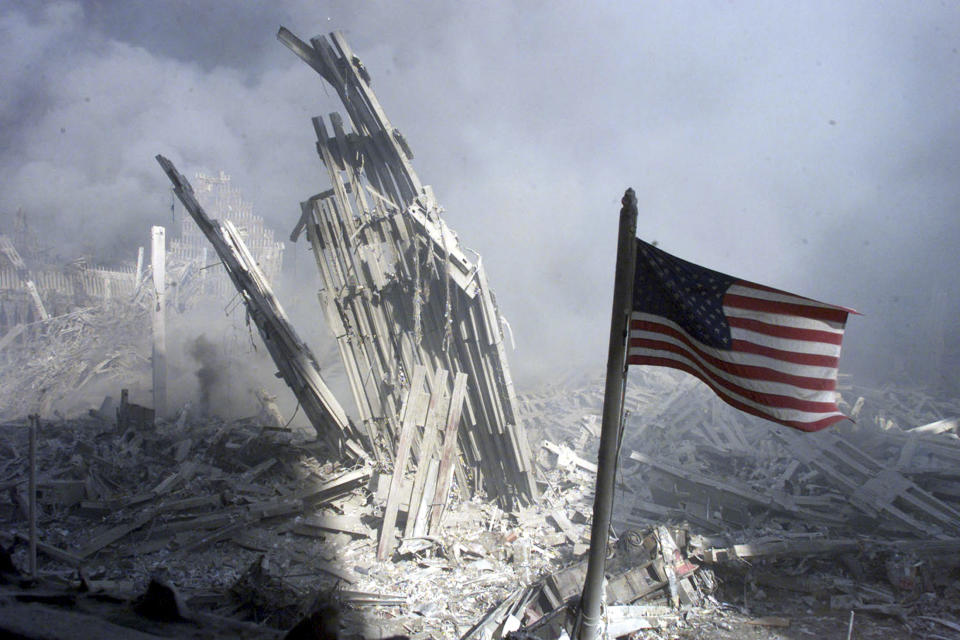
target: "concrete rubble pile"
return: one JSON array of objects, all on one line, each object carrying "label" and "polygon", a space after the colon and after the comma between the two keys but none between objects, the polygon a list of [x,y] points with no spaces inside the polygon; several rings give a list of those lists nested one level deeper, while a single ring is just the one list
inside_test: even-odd
[{"label": "concrete rubble pile", "polygon": [[143,305],[114,301],[28,324],[7,333],[0,340],[10,339],[0,346],[0,369],[8,373],[0,378],[0,420],[36,413],[52,416],[56,406],[68,406],[81,402],[91,387],[102,388],[106,385],[114,385],[134,371],[145,371],[148,365],[143,348],[150,332],[146,309]]},{"label": "concrete rubble pile", "polygon": [[146,311],[150,296],[140,270],[131,266],[113,270],[89,266],[84,258],[60,267],[48,263],[49,248],[44,248],[29,227],[24,213],[18,212],[11,235],[0,234],[0,419],[8,419],[33,413],[52,415],[55,410],[72,411],[81,403],[84,395],[104,389],[146,364],[142,354],[149,327]]},{"label": "concrete rubble pile", "polygon": [[[441,528],[428,535],[404,539],[388,560],[377,560],[377,533],[387,506],[391,474],[369,461],[337,461],[332,445],[308,431],[288,430],[267,396],[261,414],[232,422],[185,413],[175,419],[154,421],[152,414],[121,399],[81,419],[41,424],[39,467],[41,590],[73,613],[95,614],[104,597],[134,608],[158,580],[178,597],[180,622],[169,623],[138,615],[123,624],[159,634],[171,623],[180,635],[277,637],[330,607],[338,612],[342,637],[498,638],[509,637],[559,638],[570,631],[569,605],[578,599],[585,570],[594,473],[589,460],[595,445],[603,386],[596,380],[519,396],[518,408],[542,445],[537,454],[541,495],[536,504],[507,509],[454,488]],[[637,370],[630,388],[612,556],[608,565],[606,622],[610,636],[646,637],[709,630],[707,637],[743,637],[744,629],[786,627],[833,633],[838,619],[856,611],[858,629],[931,632],[957,621],[959,540],[849,521],[825,522],[771,502],[743,504],[746,487],[768,497],[779,491],[761,473],[775,474],[790,456],[768,426],[730,416],[717,416],[760,447],[754,464],[723,471],[701,466],[699,479],[712,478],[712,520],[688,505],[676,506],[648,487],[677,477],[628,459],[642,445],[681,466],[712,459],[712,446],[685,431],[670,413],[694,406],[691,422],[709,414],[714,403],[706,392],[669,372]],[[12,566],[26,566],[25,430],[15,423],[3,425],[2,546],[13,547]],[[5,587],[0,597],[13,612],[34,589]],[[861,426],[861,441],[888,435],[890,420],[909,416],[885,411],[886,428]],[[402,526],[410,514],[410,502],[400,502],[397,520]],[[942,447],[959,446],[948,431],[936,435]],[[656,400],[678,392],[673,410]],[[722,515],[729,509],[747,514],[746,522]],[[809,488],[824,482],[804,477]]]},{"label": "concrete rubble pile", "polygon": [[[802,434],[744,418],[720,405],[694,385],[679,388],[652,412],[631,415],[624,449],[630,451],[623,473],[647,492],[633,501],[632,514],[658,518],[680,516],[708,531],[736,528],[746,530],[775,523],[784,531],[801,527],[848,536],[867,529],[886,535],[942,539],[960,539],[960,505],[948,489],[960,476],[956,465],[960,458],[956,432],[960,403],[928,403],[890,417],[877,416],[871,425],[865,411],[869,391],[847,406],[860,422],[812,434]],[[877,405],[890,412],[909,405],[901,400]]]},{"label": "concrete rubble pile", "polygon": [[[324,442],[307,443],[308,434],[276,425],[277,410],[267,395],[260,415],[230,423],[182,411],[178,420],[155,420],[152,410],[129,404],[123,396],[118,406],[110,400],[86,418],[40,425],[37,498],[40,509],[38,551],[45,559],[40,591],[54,592],[71,601],[71,613],[90,612],[96,594],[135,603],[160,570],[169,589],[175,584],[191,597],[182,597],[181,618],[191,620],[199,637],[270,636],[270,630],[219,614],[246,612],[286,629],[296,623],[296,610],[259,602],[267,590],[250,594],[246,570],[256,566],[259,575],[267,571],[258,560],[275,548],[276,538],[265,537],[259,526],[264,522],[274,536],[298,536],[303,544],[284,545],[285,572],[296,562],[304,579],[290,589],[299,597],[302,584],[324,584],[315,577],[329,575],[328,587],[351,576],[332,561],[335,548],[320,551],[315,543],[321,533],[347,532],[337,542],[348,545],[355,536],[366,537],[369,531],[358,517],[338,515],[336,511],[352,513],[353,490],[370,480],[370,467],[352,469],[318,461],[315,451],[331,456]],[[27,512],[24,424],[7,423],[2,431],[5,464],[2,471],[4,499],[0,506],[7,536],[3,546],[27,541],[24,519]],[[132,626],[148,630],[163,621],[148,615]],[[20,543],[13,556],[19,566],[25,550]],[[121,628],[110,630],[109,637],[127,637]],[[7,583],[27,580],[7,575]]]},{"label": "concrete rubble pile", "polygon": [[[72,613],[94,614],[99,596],[132,606],[149,591],[156,576],[179,595],[177,632],[268,637],[288,630],[329,601],[338,603],[344,626],[363,638],[397,634],[425,637],[460,637],[500,599],[572,559],[574,551],[538,505],[506,512],[494,503],[454,493],[442,528],[434,534],[404,542],[389,561],[377,560],[377,530],[388,502],[388,475],[363,462],[352,465],[331,462],[331,447],[308,432],[292,431],[277,424],[275,407],[265,406],[260,415],[232,422],[183,413],[175,420],[155,420],[151,412],[121,399],[119,406],[109,400],[86,418],[40,424],[39,475],[41,590]],[[0,442],[5,454],[3,494],[0,500],[4,548],[13,547],[12,566],[25,566],[28,501],[25,491],[25,424],[6,423]],[[0,588],[0,605],[13,612],[19,604],[45,602],[33,598],[40,586],[32,589]],[[138,615],[124,624],[160,634],[164,621]],[[29,578],[8,574],[7,582],[23,586]],[[408,517],[409,504],[400,503],[400,524]],[[122,630],[110,629],[114,637],[124,637]],[[557,497],[547,496],[548,504],[556,506]]]},{"label": "concrete rubble pile", "polygon": [[[114,268],[93,266],[83,257],[61,266],[49,263],[50,250],[28,226],[25,214],[18,212],[10,234],[0,234],[0,419],[12,419],[34,413],[47,416],[77,413],[78,408],[86,408],[87,399],[120,384],[131,385],[133,379],[145,378],[149,372],[150,308],[157,305],[151,264],[144,264],[144,250],[140,247],[137,260]],[[170,255],[166,266],[165,283],[169,295],[166,302],[167,309],[180,314],[202,302],[204,275],[199,259]]]},{"label": "concrete rubble pile", "polygon": [[[853,404],[843,403],[861,422],[813,434],[795,433],[729,409],[694,379],[664,369],[631,369],[614,519],[615,555],[607,569],[609,625],[619,633],[683,625],[694,621],[722,635],[725,622],[704,613],[735,610],[716,598],[742,592],[738,613],[780,612],[761,624],[773,627],[791,624],[783,613],[799,608],[777,600],[799,598],[804,610],[873,612],[891,617],[908,630],[952,628],[960,611],[953,600],[960,591],[960,499],[955,492],[960,441],[956,434],[960,402],[936,400],[916,391],[858,389]],[[564,498],[547,516],[578,557],[587,551],[596,449],[602,406],[602,380],[586,384],[565,380],[552,391],[524,396],[519,411],[541,448],[536,459],[547,468],[547,503],[556,491]],[[587,565],[583,559],[543,582],[552,607],[577,600]],[[620,566],[618,558],[631,553],[646,530],[645,547],[659,550],[664,567],[674,566],[674,576],[645,557]],[[562,618],[546,631],[525,621],[525,637],[556,638],[572,620]],[[535,617],[541,612],[523,605],[509,612],[516,619]],[[487,623],[493,627],[506,621],[502,613]],[[649,605],[666,606],[659,616]]]}]

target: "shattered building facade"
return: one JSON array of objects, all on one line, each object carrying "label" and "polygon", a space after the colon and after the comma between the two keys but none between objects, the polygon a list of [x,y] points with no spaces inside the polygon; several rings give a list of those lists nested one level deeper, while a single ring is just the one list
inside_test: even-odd
[{"label": "shattered building facade", "polygon": [[[461,490],[480,491],[506,501],[530,502],[538,495],[528,443],[514,409],[516,399],[506,355],[499,312],[479,256],[469,257],[441,216],[442,210],[430,187],[422,183],[411,165],[412,153],[403,135],[391,125],[370,86],[370,75],[339,32],[306,43],[284,28],[277,37],[337,92],[349,119],[349,128],[337,112],[329,115],[329,129],[322,118],[313,118],[318,152],[329,175],[331,187],[301,203],[302,215],[290,239],[295,240],[306,230],[324,286],[320,296],[326,320],[337,340],[368,445],[377,459],[399,459],[395,446],[402,438],[401,410],[417,365],[427,368],[426,385],[432,393],[444,385],[452,392],[456,373],[468,376],[455,470]],[[434,438],[424,430],[412,442],[414,459],[426,458]]]},{"label": "shattered building facade", "polygon": [[134,265],[117,269],[109,269],[91,265],[83,258],[75,260],[65,267],[53,264],[40,242],[38,235],[30,228],[26,214],[18,210],[11,229],[4,234],[0,229],[0,335],[8,335],[14,328],[62,315],[81,307],[130,296],[137,284],[137,274]]},{"label": "shattered building facade", "polygon": [[[149,366],[151,357],[145,346],[151,335],[150,309],[156,297],[151,259],[153,250],[132,250],[130,261],[110,268],[94,265],[85,256],[60,265],[29,224],[26,214],[18,210],[9,229],[0,229],[0,364],[5,375],[0,384],[0,416],[15,417],[33,413],[47,414],[53,410],[73,411],[86,402],[83,395],[115,379],[136,386]],[[214,257],[208,258],[208,243],[192,219],[184,216],[180,238],[172,240],[164,253],[164,312],[180,313],[213,299],[223,300],[235,294],[231,283]],[[284,244],[274,240],[273,231],[265,226],[223,171],[216,176],[198,175],[199,193],[217,214],[235,222],[238,234],[247,240],[256,262],[273,277],[280,277]]]},{"label": "shattered building facade", "polygon": [[[244,199],[239,189],[232,182],[230,176],[221,170],[216,176],[197,172],[193,183],[197,199],[213,219],[228,220],[234,225],[268,281],[275,282],[280,278],[285,243],[275,240],[273,230],[266,226],[262,217],[254,213],[252,203]],[[213,295],[221,298],[234,295],[233,285],[220,268],[215,256],[209,250],[209,242],[191,217],[184,215],[181,219],[179,238],[172,240],[168,250],[169,259],[190,264],[201,282],[198,294],[205,296]]]},{"label": "shattered building facade", "polygon": [[141,289],[141,270],[133,264],[111,269],[90,265],[84,257],[64,265],[53,264],[49,249],[43,246],[37,234],[30,228],[25,213],[17,212],[12,228],[0,234],[0,397],[0,418],[13,418],[32,413],[48,414],[81,401],[86,385],[124,376],[131,369],[142,365],[144,360],[140,350],[147,326],[142,305],[134,301]]}]

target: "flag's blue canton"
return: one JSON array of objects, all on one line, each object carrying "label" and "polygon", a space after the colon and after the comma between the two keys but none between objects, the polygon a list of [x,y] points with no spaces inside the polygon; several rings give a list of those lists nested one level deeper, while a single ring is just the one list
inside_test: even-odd
[{"label": "flag's blue canton", "polygon": [[634,290],[634,310],[664,317],[678,324],[692,337],[709,346],[724,349],[731,349],[730,329],[722,309],[723,296],[736,278],[682,260],[638,239],[637,243],[636,272]]}]

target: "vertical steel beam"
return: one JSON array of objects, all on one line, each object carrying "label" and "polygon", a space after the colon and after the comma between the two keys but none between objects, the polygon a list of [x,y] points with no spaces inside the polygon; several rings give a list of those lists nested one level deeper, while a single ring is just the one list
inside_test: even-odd
[{"label": "vertical steel beam", "polygon": [[167,393],[166,364],[165,315],[166,292],[165,281],[165,228],[161,226],[152,227],[151,259],[155,297],[155,303],[152,313],[153,345],[152,354],[153,390],[154,410],[157,418],[164,416],[166,412],[166,399]]}]

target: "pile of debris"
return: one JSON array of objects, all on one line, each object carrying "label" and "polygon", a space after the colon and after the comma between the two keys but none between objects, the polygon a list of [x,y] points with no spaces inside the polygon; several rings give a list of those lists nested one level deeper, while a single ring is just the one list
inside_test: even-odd
[{"label": "pile of debris", "polygon": [[[51,252],[27,226],[25,216],[19,211],[12,236],[0,234],[0,420],[9,420],[35,413],[46,416],[74,415],[87,409],[90,398],[100,397],[120,383],[140,391],[149,376],[150,309],[158,307],[152,264],[144,265],[144,249],[140,246],[137,260],[113,269],[92,266],[82,257],[64,266],[49,265],[45,256]],[[200,303],[205,280],[200,257],[182,258],[172,254],[164,274],[165,308],[182,313]],[[15,248],[13,238],[24,247],[24,256]]]},{"label": "pile of debris", "polygon": [[[723,409],[698,385],[680,386],[655,412],[634,413],[627,427],[630,463],[623,465],[633,485],[646,487],[646,495],[633,501],[633,513],[659,518],[682,517],[709,531],[777,526],[784,530],[815,530],[833,535],[852,535],[867,529],[888,535],[940,539],[960,537],[960,496],[946,488],[957,484],[960,453],[956,432],[960,403],[937,403],[898,417],[902,424],[930,422],[904,431],[889,417],[880,424],[842,425],[809,435],[777,428]],[[863,418],[866,395],[859,396],[852,412]]]},{"label": "pile of debris", "polygon": [[[211,634],[256,627],[263,636],[293,627],[332,602],[339,603],[343,627],[363,638],[396,634],[459,638],[499,598],[549,572],[570,555],[547,522],[527,522],[540,508],[506,513],[495,504],[463,494],[454,485],[442,527],[417,532],[416,473],[402,474],[399,491],[389,490],[394,473],[370,464],[343,465],[329,461],[335,456],[328,444],[278,426],[267,415],[231,422],[184,413],[176,420],[153,422],[152,412],[122,400],[115,416],[110,401],[86,418],[40,425],[38,493],[42,591],[72,612],[89,611],[86,593],[134,604],[153,588],[150,582],[160,574],[166,589],[178,592],[179,616]],[[0,503],[6,545],[17,543],[12,559],[17,566],[27,566],[26,425],[8,422],[1,433],[6,462],[1,472],[6,499]],[[411,531],[387,561],[377,560],[377,534],[394,495],[400,495],[394,514],[398,531]],[[34,590],[8,589],[4,597],[37,603]]]},{"label": "pile of debris", "polygon": [[106,389],[122,380],[129,385],[131,375],[145,375],[148,370],[146,343],[149,339],[149,326],[145,305],[118,300],[113,300],[33,323],[17,325],[0,338],[0,369],[5,373],[0,379],[0,421],[35,413],[54,416],[54,407],[71,407],[89,395],[91,388]]},{"label": "pile of debris", "polygon": [[[960,440],[956,436],[957,420],[943,417],[960,414],[960,403],[936,400],[914,391],[861,390],[852,408],[862,423],[815,434],[795,434],[728,408],[692,378],[667,370],[634,368],[627,394],[620,477],[615,503],[614,526],[619,532],[618,555],[637,541],[637,531],[654,531],[660,551],[665,550],[691,579],[672,580],[668,599],[663,574],[647,570],[645,583],[634,580],[613,561],[609,564],[607,595],[611,624],[622,612],[610,607],[638,602],[687,606],[717,607],[711,593],[718,584],[727,599],[741,600],[740,611],[781,608],[772,625],[789,623],[782,614],[799,607],[782,603],[800,592],[804,610],[873,612],[885,614],[914,629],[945,613],[944,625],[955,624],[957,610],[948,603],[960,587],[960,519],[958,499],[946,487],[956,486]],[[546,497],[560,486],[563,500],[549,516],[579,555],[587,549],[596,450],[602,406],[602,382],[571,382],[523,397],[520,413],[542,445],[537,460],[548,469]],[[675,606],[660,618],[644,608],[633,610],[634,631],[677,622]],[[583,560],[560,573],[581,586],[587,563]],[[535,637],[558,638],[556,627],[544,635],[535,624],[524,629]],[[575,588],[552,604],[575,602]],[[929,421],[925,426],[902,430],[898,425]],[[627,599],[620,586],[625,582],[635,586]],[[664,535],[667,524],[674,543]]]},{"label": "pile of debris", "polygon": [[[401,543],[387,560],[377,560],[377,536],[389,503],[392,469],[368,463],[338,464],[328,444],[278,426],[267,407],[261,416],[233,422],[187,415],[154,424],[123,403],[117,422],[106,408],[82,420],[43,424],[40,450],[41,564],[45,593],[71,594],[71,611],[88,611],[80,588],[127,603],[125,612],[148,593],[154,577],[175,592],[189,621],[175,623],[198,633],[267,637],[336,608],[342,637],[498,638],[513,637],[559,638],[568,633],[585,572],[595,468],[589,462],[596,440],[603,385],[597,381],[521,396],[520,407],[530,424],[547,423],[538,455],[541,497],[536,504],[507,510],[453,486],[441,527],[422,533],[407,528],[416,521],[415,472],[404,474],[395,519]],[[630,448],[623,447],[624,476],[617,497],[613,552],[607,568],[605,623],[610,636],[738,637],[787,627],[829,636],[855,612],[857,633],[947,632],[956,623],[960,540],[891,529],[885,536],[877,519],[868,534],[853,521],[826,522],[768,499],[779,490],[759,477],[789,455],[769,429],[745,419],[726,425],[744,431],[765,455],[713,477],[700,465],[697,489],[683,495],[694,503],[709,490],[711,509],[679,505],[646,486],[678,481],[673,468],[628,462]],[[678,450],[673,466],[714,460],[711,446],[676,425],[676,439],[631,433],[643,416],[661,415],[649,395],[679,387],[684,406],[712,406],[708,395],[673,372],[643,371],[643,386],[631,386],[625,446],[660,446],[658,460]],[[13,563],[26,567],[25,429],[10,423],[2,430],[5,465],[0,473],[9,498],[0,505],[7,545],[18,540]],[[796,473],[805,487],[822,486],[826,477],[802,467]],[[938,435],[940,446],[959,448],[946,431]],[[745,499],[756,495],[769,496],[765,503]]]},{"label": "pile of debris", "polygon": [[[41,425],[39,456],[39,552],[49,558],[43,575],[58,579],[64,588],[81,579],[84,589],[130,599],[145,588],[147,579],[160,567],[168,567],[167,580],[186,590],[200,590],[202,595],[185,601],[191,610],[217,614],[216,609],[263,611],[255,597],[267,597],[263,591],[251,591],[243,583],[268,574],[257,558],[269,553],[276,540],[264,542],[257,527],[264,522],[278,535],[298,535],[303,543],[283,549],[285,563],[299,562],[301,575],[329,575],[329,586],[349,575],[332,562],[334,548],[320,549],[313,544],[322,533],[345,533],[336,542],[347,545],[356,537],[367,539],[371,532],[354,513],[352,490],[365,485],[373,473],[369,467],[350,469],[318,461],[332,457],[323,443],[306,443],[300,434],[254,418],[231,423],[182,413],[180,420],[154,422],[152,411],[123,402],[112,416],[109,402],[86,418]],[[6,530],[18,540],[26,541],[27,531],[23,521],[29,511],[26,490],[25,424],[7,423],[2,432],[6,463],[1,473],[8,502],[0,503]],[[296,614],[271,605],[268,613],[279,628],[289,628],[296,620]],[[228,539],[239,547],[227,556],[211,547]],[[232,591],[211,597],[211,589],[232,587]],[[21,559],[26,551],[19,548],[13,559]]]}]

